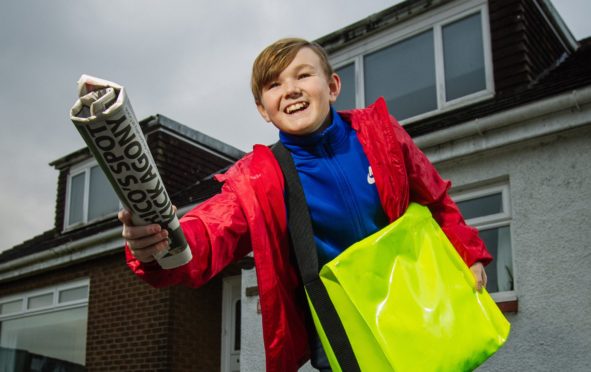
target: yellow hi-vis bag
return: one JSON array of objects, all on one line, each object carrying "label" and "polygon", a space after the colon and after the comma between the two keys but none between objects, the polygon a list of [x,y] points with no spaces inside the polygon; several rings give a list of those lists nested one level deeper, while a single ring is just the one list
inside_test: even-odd
[{"label": "yellow hi-vis bag", "polygon": [[[405,214],[385,228],[350,247],[320,270],[320,277],[341,320],[361,371],[463,371],[472,370],[482,363],[504,344],[509,333],[510,325],[486,290],[476,291],[473,275],[432,216],[428,208],[412,203]],[[313,319],[333,371],[342,371],[311,302],[310,303]]]}]

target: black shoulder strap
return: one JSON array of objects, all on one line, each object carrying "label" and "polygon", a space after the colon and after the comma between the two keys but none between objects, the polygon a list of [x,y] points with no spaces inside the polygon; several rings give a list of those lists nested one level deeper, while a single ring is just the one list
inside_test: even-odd
[{"label": "black shoulder strap", "polygon": [[285,195],[290,235],[298,266],[304,285],[305,285],[318,278],[319,270],[317,253],[311,221],[305,197],[297,171],[292,156],[280,141],[273,145],[272,150],[282,170],[285,181]]},{"label": "black shoulder strap", "polygon": [[318,257],[309,213],[300,180],[292,156],[281,142],[276,142],[271,149],[282,170],[285,180],[287,217],[291,240],[299,270],[306,290],[342,370],[346,372],[353,371],[361,371],[341,321],[319,276]]}]

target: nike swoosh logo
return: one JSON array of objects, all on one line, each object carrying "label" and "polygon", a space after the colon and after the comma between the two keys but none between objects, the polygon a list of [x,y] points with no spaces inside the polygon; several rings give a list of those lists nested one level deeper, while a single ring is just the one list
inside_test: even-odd
[{"label": "nike swoosh logo", "polygon": [[368,184],[375,184],[375,180],[373,174],[373,172],[371,167],[370,165],[368,174],[367,179]]}]

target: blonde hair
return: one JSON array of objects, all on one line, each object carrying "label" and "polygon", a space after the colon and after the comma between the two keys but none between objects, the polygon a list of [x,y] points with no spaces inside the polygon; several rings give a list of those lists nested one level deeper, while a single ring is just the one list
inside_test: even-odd
[{"label": "blonde hair", "polygon": [[312,49],[320,58],[322,68],[328,79],[335,72],[329,62],[327,53],[319,44],[299,38],[285,38],[277,41],[265,48],[258,56],[253,63],[251,79],[251,88],[256,104],[260,104],[263,87],[271,82],[278,77],[281,73],[293,60],[298,52],[305,47]]}]

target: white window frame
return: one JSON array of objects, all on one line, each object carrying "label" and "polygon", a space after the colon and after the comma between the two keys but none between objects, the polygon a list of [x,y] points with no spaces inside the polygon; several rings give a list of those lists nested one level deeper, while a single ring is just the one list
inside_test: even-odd
[{"label": "white window frame", "polygon": [[[453,191],[449,193],[456,203],[464,201],[501,193],[502,207],[502,212],[490,215],[468,219],[465,220],[467,224],[474,227],[479,230],[484,230],[503,227],[509,227],[510,233],[511,231],[512,214],[511,210],[509,185],[508,182],[498,182],[490,184],[483,185],[467,189],[465,188],[461,191]],[[513,290],[509,291],[503,291],[491,293],[491,297],[498,302],[512,301],[517,299],[515,287],[517,287],[515,272],[515,263],[513,239],[513,234],[511,232],[511,261],[513,278]]]},{"label": "white window frame", "polygon": [[233,341],[236,329],[236,321],[234,310],[238,301],[241,301],[241,275],[234,276],[223,278],[222,301],[222,330],[221,361],[221,372],[232,372],[232,358],[240,357],[240,350],[235,350]]},{"label": "white window frame", "polygon": [[[86,321],[88,325],[88,305],[90,293],[90,281],[87,277],[78,280],[44,288],[21,293],[17,295],[8,296],[0,299],[0,306],[4,304],[16,301],[21,301],[21,306],[20,310],[3,315],[0,314],[0,325],[5,322],[10,321],[22,321],[27,322],[27,319],[34,316],[47,315],[75,309],[80,309],[86,312]],[[59,296],[61,292],[68,290],[86,287],[87,291],[85,298],[59,303]],[[52,294],[52,303],[46,306],[33,309],[28,308],[29,299],[37,296]],[[87,330],[85,329],[86,338],[84,342],[87,342]]]},{"label": "white window frame", "polygon": [[[88,300],[90,293],[90,280],[86,278],[62,284],[56,286],[33,290],[16,295],[0,298],[0,306],[4,304],[21,300],[21,307],[20,311],[15,312],[4,315],[0,314],[0,322],[13,319],[65,310],[86,306],[88,305]],[[86,298],[73,301],[59,303],[59,294],[64,291],[83,287],[88,288],[88,295]],[[50,305],[34,309],[28,309],[29,299],[35,297],[52,293],[53,299]]]},{"label": "white window frame", "polygon": [[[87,224],[115,216],[119,211],[115,211],[106,215],[88,220],[88,210],[90,191],[90,170],[95,166],[99,166],[95,159],[90,159],[70,169],[67,179],[66,194],[64,221],[64,231],[68,231]],[[82,215],[82,221],[71,223],[69,222],[70,213],[72,178],[83,173],[85,174],[84,181],[83,206]],[[120,209],[122,204],[119,201]]]},{"label": "white window frame", "polygon": [[[494,97],[494,84],[491,41],[488,6],[487,0],[467,0],[457,3],[444,5],[432,11],[418,16],[368,40],[338,52],[330,56],[331,62],[336,70],[351,63],[355,64],[355,94],[357,107],[364,107],[371,102],[365,102],[364,73],[364,56],[385,48],[426,31],[433,30],[434,42],[437,106],[435,110],[423,113],[400,121],[402,125],[410,123],[463,106]],[[450,101],[445,101],[445,84],[443,52],[442,27],[478,12],[481,14],[485,76],[485,89]]]},{"label": "white window frame", "polygon": [[503,211],[495,214],[469,219],[469,224],[480,229],[489,229],[504,226],[508,226],[511,219],[511,212],[509,198],[509,188],[508,184],[494,184],[496,185],[482,186],[478,188],[452,194],[454,200],[456,203],[491,195],[501,193]]}]

